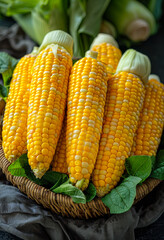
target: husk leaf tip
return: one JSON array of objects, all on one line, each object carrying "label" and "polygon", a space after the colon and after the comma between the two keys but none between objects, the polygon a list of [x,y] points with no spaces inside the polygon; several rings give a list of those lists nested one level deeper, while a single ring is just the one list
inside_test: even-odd
[{"label": "husk leaf tip", "polygon": [[158,81],[158,82],[162,82],[160,80],[160,77],[158,75],[154,74],[150,74],[148,80],[154,79]]},{"label": "husk leaf tip", "polygon": [[90,57],[96,59],[97,59],[98,52],[90,50],[89,50],[85,53],[85,57]]},{"label": "husk leaf tip", "polygon": [[139,76],[144,83],[145,84],[147,83],[149,75],[150,75],[151,69],[151,64],[149,58],[145,55],[133,49],[129,49],[123,54],[120,60],[116,70],[116,73],[123,71],[135,74],[135,75]]},{"label": "husk leaf tip", "polygon": [[73,56],[73,38],[67,33],[61,30],[56,30],[52,31],[46,34],[39,49],[39,52],[46,48],[49,45],[54,44],[58,44],[60,46],[64,47],[71,56]]},{"label": "husk leaf tip", "polygon": [[119,48],[117,41],[116,41],[112,35],[104,33],[99,33],[95,39],[93,41],[90,47],[91,50],[95,45],[98,45],[102,43],[108,43],[118,48]]}]

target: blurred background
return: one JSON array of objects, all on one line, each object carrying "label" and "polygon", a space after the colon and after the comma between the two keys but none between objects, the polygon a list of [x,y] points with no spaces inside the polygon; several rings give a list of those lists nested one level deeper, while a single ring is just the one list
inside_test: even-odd
[{"label": "blurred background", "polygon": [[7,0],[0,0],[0,51],[5,51],[14,57],[19,58],[25,54],[31,52],[34,45],[40,45],[46,33],[53,30],[59,29],[67,32],[72,35],[74,42],[74,59],[82,57],[89,48],[93,40],[97,35],[100,32],[111,34],[117,41],[121,50],[124,52],[127,48],[133,48],[143,53],[148,55],[152,63],[152,73],[156,73],[162,78],[164,78],[163,71],[164,65],[164,61],[161,61],[164,53],[164,46],[163,48],[164,36],[163,25],[164,19],[163,14],[164,4],[163,0],[93,0]]},{"label": "blurred background", "polygon": [[157,34],[160,28],[162,15],[163,4],[163,0],[137,0],[139,1],[131,0],[83,0],[15,0],[17,1],[9,0],[0,0],[0,24],[1,28],[9,27],[16,22],[35,43],[39,45],[47,32],[58,29],[65,31],[71,34],[74,40],[74,57],[83,57],[85,52],[89,49],[90,45],[99,32],[109,33],[115,37],[119,43],[120,47],[130,47],[144,42],[152,36]]}]

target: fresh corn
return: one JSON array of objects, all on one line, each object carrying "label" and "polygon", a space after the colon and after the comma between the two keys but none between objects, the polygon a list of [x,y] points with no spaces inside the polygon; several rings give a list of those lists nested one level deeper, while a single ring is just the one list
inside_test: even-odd
[{"label": "fresh corn", "polygon": [[98,52],[98,57],[96,58],[107,66],[108,76],[109,79],[111,76],[111,74],[115,73],[117,66],[122,54],[115,39],[110,35],[108,34],[100,33],[94,40],[92,44],[91,45],[91,50]]},{"label": "fresh corn", "polygon": [[[97,59],[102,62],[107,66],[108,72],[108,79],[109,79],[116,68],[118,63],[121,56],[121,52],[118,47],[117,43],[111,35],[107,34],[103,34],[101,33],[96,37],[91,46],[91,49],[97,51],[98,53]],[[67,171],[66,161],[66,141],[65,136],[66,138],[66,132],[65,134],[66,128],[65,124],[63,124],[63,128],[62,133],[59,139],[59,143],[58,143],[56,152],[53,160],[52,165],[54,171],[60,171],[64,173],[68,172]]]},{"label": "fresh corn", "polygon": [[106,98],[107,84],[107,74],[105,66],[100,62],[95,59],[97,54],[96,52],[90,51],[85,57],[76,62],[72,69],[70,77],[69,85],[68,90],[67,119],[66,142],[66,155],[67,159],[68,169],[70,180],[75,186],[82,190],[87,188],[94,166],[98,150],[99,144],[100,135],[102,130],[102,126],[104,111],[104,107]]},{"label": "fresh corn", "polygon": [[61,132],[57,145],[54,157],[53,156],[53,160],[51,164],[52,168],[52,171],[54,171],[62,173],[68,174],[68,168],[66,160],[66,115],[65,117],[62,128]]},{"label": "fresh corn", "polygon": [[159,77],[155,75],[150,75],[149,80],[146,86],[145,101],[144,99],[143,109],[140,115],[139,123],[136,134],[135,134],[131,155],[147,155],[151,156],[153,155],[155,156],[159,145],[164,125],[164,84],[161,83]]},{"label": "fresh corn", "polygon": [[117,185],[124,171],[125,166],[125,160],[130,154],[134,136],[139,118],[140,112],[142,108],[144,98],[145,88],[143,82],[147,81],[148,76],[150,72],[150,63],[148,58],[142,54],[137,52],[134,50],[129,50],[125,52],[120,61],[117,68],[116,73],[108,82],[108,86],[107,97],[105,107],[103,126],[99,149],[95,166],[92,177],[93,184],[94,184],[97,190],[97,194],[100,198],[105,195]]},{"label": "fresh corn", "polygon": [[27,144],[29,165],[37,178],[41,178],[49,168],[55,152],[56,147],[61,130],[65,110],[68,80],[72,64],[72,49],[73,41],[70,35],[62,31],[52,31],[46,35],[41,46],[33,68],[33,75],[31,85],[28,114],[27,133]]},{"label": "fresh corn", "polygon": [[10,86],[9,94],[7,100],[3,122],[3,128],[2,133],[3,141],[2,143],[5,156],[8,160],[12,162],[18,158],[23,154],[27,152],[27,124],[28,106],[30,86],[32,76],[31,69],[36,58],[37,48],[34,48],[33,52],[21,58],[16,67],[14,71]]}]

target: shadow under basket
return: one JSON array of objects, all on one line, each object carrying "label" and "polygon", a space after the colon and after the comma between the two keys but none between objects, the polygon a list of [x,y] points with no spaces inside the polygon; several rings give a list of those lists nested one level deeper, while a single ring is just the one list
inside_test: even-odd
[{"label": "shadow under basket", "polygon": [[[54,193],[47,189],[43,187],[36,184],[30,180],[24,177],[19,177],[11,175],[8,169],[10,162],[5,158],[4,153],[2,147],[2,141],[0,144],[0,167],[5,175],[8,181],[10,181],[14,186],[18,187],[20,191],[26,194],[30,199],[35,200],[39,204],[43,205],[43,207],[50,209],[53,213],[59,214],[63,216],[83,219],[94,218],[106,215],[110,215],[110,210],[103,203],[100,198],[96,198],[90,202],[83,204],[77,204],[73,202],[71,198],[65,195],[59,194]],[[139,201],[143,198],[157,186],[161,181],[157,179],[149,178],[141,185],[137,185],[136,197],[134,201],[134,204]]]}]

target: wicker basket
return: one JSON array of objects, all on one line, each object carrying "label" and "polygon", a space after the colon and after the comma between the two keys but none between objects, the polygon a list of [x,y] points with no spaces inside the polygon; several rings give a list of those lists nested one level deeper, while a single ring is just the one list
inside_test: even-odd
[{"label": "wicker basket", "polygon": [[[14,186],[18,187],[20,191],[24,193],[30,198],[40,204],[49,209],[55,213],[60,214],[64,216],[76,218],[95,218],[101,216],[110,214],[110,210],[103,203],[100,198],[96,198],[90,202],[83,204],[77,204],[73,202],[71,198],[65,195],[60,194],[56,194],[45,188],[36,184],[28,179],[24,177],[19,177],[11,175],[8,170],[8,166],[10,165],[9,161],[5,158],[4,153],[2,147],[2,142],[0,139],[0,167],[6,176],[7,180],[11,182]],[[157,179],[148,178],[143,184],[137,187],[137,192],[134,204],[143,198],[157,186],[161,181]],[[5,103],[0,101],[0,105]],[[3,113],[1,109],[0,115]]]}]

